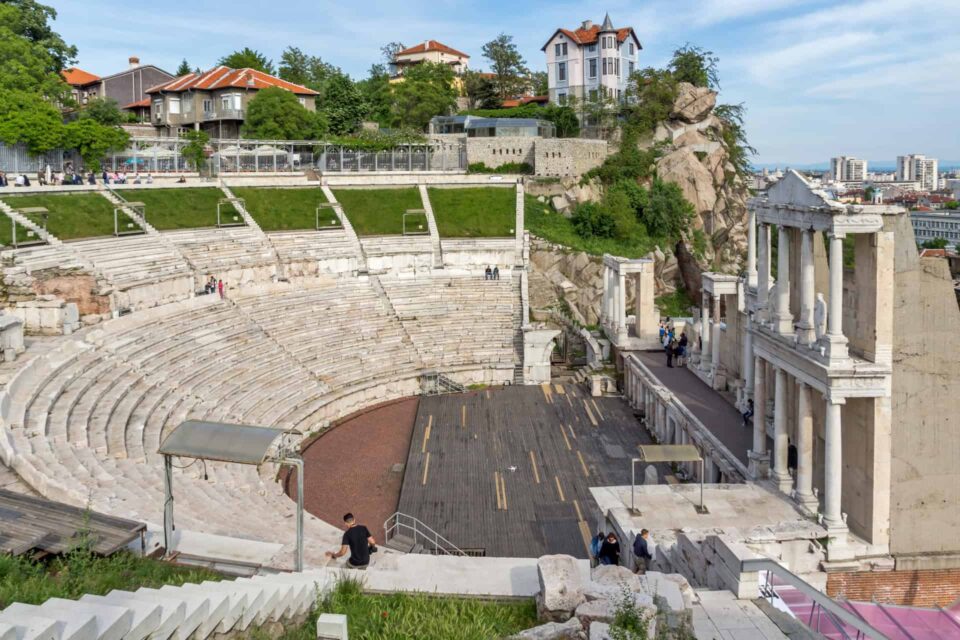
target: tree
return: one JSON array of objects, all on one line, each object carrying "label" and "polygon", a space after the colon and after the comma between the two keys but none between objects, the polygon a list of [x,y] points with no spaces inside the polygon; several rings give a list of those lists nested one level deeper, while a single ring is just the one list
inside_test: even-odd
[{"label": "tree", "polygon": [[618,105],[615,99],[606,90],[594,90],[589,93],[581,103],[580,112],[585,123],[595,128],[597,137],[606,139],[610,133],[618,125]]},{"label": "tree", "polygon": [[546,72],[542,71],[532,72],[529,80],[533,94],[539,96],[543,96],[548,95],[549,91],[548,76]]},{"label": "tree", "polygon": [[502,102],[499,96],[494,82],[483,74],[477,71],[471,70],[467,70],[463,75],[463,84],[464,92],[469,100],[470,108],[489,109],[495,109],[500,107]]},{"label": "tree", "polygon": [[111,98],[99,98],[88,101],[87,105],[80,111],[79,118],[88,118],[106,126],[117,126],[126,121],[126,116],[119,108],[117,101]]},{"label": "tree", "polygon": [[362,96],[367,108],[366,117],[386,127],[390,125],[393,117],[392,108],[393,104],[392,91],[390,83],[390,77],[384,65],[380,64],[371,65],[368,78],[356,84]]},{"label": "tree", "polygon": [[948,241],[943,238],[933,238],[935,239],[924,241],[920,246],[925,249],[943,249],[947,247]]},{"label": "tree", "polygon": [[555,127],[557,137],[578,137],[580,129],[580,124],[573,106],[566,106],[549,105],[542,109],[539,116],[553,123]]},{"label": "tree", "polygon": [[181,62],[177,69],[175,73],[176,76],[179,77],[192,73],[191,67],[185,57]]},{"label": "tree", "polygon": [[243,137],[256,139],[301,140],[311,140],[320,138],[325,133],[317,114],[301,105],[296,95],[289,91],[278,87],[272,87],[260,91],[248,104],[245,120],[242,130]]},{"label": "tree", "polygon": [[367,107],[362,94],[357,87],[347,75],[339,72],[327,81],[324,94],[318,100],[318,112],[323,114],[328,124],[329,132],[334,135],[346,135],[355,132],[358,128],[367,111]]},{"label": "tree", "polygon": [[65,44],[58,34],[51,30],[47,22],[57,15],[52,8],[37,3],[33,0],[4,0],[0,5],[0,60],[5,61],[0,67],[0,90],[5,89],[40,94],[52,101],[62,104],[72,104],[69,87],[60,76],[60,71],[76,57],[76,48]]},{"label": "tree", "polygon": [[495,75],[494,84],[501,99],[505,99],[522,93],[524,87],[530,74],[521,55],[513,41],[513,37],[502,33],[493,40],[485,44],[482,48],[483,55],[490,61],[492,71]]},{"label": "tree", "polygon": [[950,210],[956,210],[960,209],[960,201],[955,200],[944,203],[944,208]]},{"label": "tree", "polygon": [[193,166],[196,171],[200,171],[206,156],[206,146],[209,141],[209,135],[205,132],[201,130],[190,130],[181,137],[189,142],[181,149],[181,155]]},{"label": "tree", "polygon": [[705,50],[699,47],[693,46],[688,43],[674,52],[668,68],[677,82],[688,82],[698,87],[708,87],[715,90],[719,89],[718,68],[718,58],[710,51]]},{"label": "tree", "polygon": [[875,188],[872,186],[867,186],[864,190],[864,195],[863,200],[865,203],[869,203],[873,201],[874,196],[876,192]]},{"label": "tree", "polygon": [[288,47],[281,55],[279,70],[279,76],[284,80],[307,87],[318,92],[317,102],[322,102],[326,89],[327,83],[334,77],[343,73],[336,67],[323,61],[320,57],[310,55],[295,47]]},{"label": "tree", "polygon": [[117,127],[105,126],[89,118],[76,120],[64,127],[64,147],[77,150],[83,160],[85,168],[94,171],[100,171],[101,162],[107,153],[111,151],[117,151],[125,149],[129,143],[130,136],[123,130]]},{"label": "tree", "polygon": [[448,114],[456,105],[456,91],[453,85],[454,73],[447,64],[425,62],[414,66],[405,73],[404,81],[394,86],[394,111],[396,124],[423,131],[433,116]]},{"label": "tree", "polygon": [[380,48],[381,53],[383,60],[387,65],[391,65],[394,63],[396,55],[402,50],[406,49],[405,45],[401,42],[390,42]]},{"label": "tree", "polygon": [[52,7],[39,3],[34,0],[3,0],[0,4],[0,25],[26,40],[43,51],[51,62],[50,71],[57,73],[76,60],[77,47],[66,44],[60,35],[50,27],[49,22],[56,19],[57,13]]},{"label": "tree", "polygon": [[275,72],[273,62],[261,53],[248,47],[242,49],[234,52],[220,59],[218,64],[235,69],[248,68],[255,69],[273,75]]},{"label": "tree", "polygon": [[39,94],[17,91],[0,90],[0,141],[10,145],[23,143],[30,154],[37,155],[58,147],[63,143],[64,129],[61,115],[57,108]]},{"label": "tree", "polygon": [[683,231],[687,229],[695,214],[693,205],[686,200],[681,189],[676,183],[664,181],[654,177],[649,193],[646,204],[640,212],[640,219],[646,227],[651,236],[671,238],[679,238]]}]

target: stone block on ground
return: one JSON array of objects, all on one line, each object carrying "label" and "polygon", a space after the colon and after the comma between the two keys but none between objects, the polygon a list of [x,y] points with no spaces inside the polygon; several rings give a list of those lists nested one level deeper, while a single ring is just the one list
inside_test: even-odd
[{"label": "stone block on ground", "polygon": [[581,576],[576,559],[571,556],[559,554],[540,557],[537,562],[540,591],[537,598],[538,612],[540,619],[554,621],[567,620],[578,606],[585,601]]},{"label": "stone block on ground", "polygon": [[627,567],[616,565],[600,565],[592,570],[591,575],[591,580],[596,583],[601,585],[614,586],[618,588],[625,587],[632,592],[637,592],[641,591],[642,587],[639,577],[632,572]]},{"label": "stone block on ground", "polygon": [[611,640],[610,631],[610,625],[602,622],[592,622],[589,628],[589,640]]},{"label": "stone block on ground", "polygon": [[577,618],[571,618],[565,622],[550,622],[521,632],[510,637],[510,640],[580,640],[583,636],[584,628],[581,623]]}]

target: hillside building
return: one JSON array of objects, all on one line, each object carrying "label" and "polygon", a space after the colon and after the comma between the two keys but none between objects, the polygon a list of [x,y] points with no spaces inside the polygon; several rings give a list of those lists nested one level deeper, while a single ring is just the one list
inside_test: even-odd
[{"label": "hillside building", "polygon": [[830,165],[830,175],[834,182],[863,182],[867,176],[867,160],[844,156],[831,158]]},{"label": "hillside building", "polygon": [[897,156],[896,180],[906,182],[915,181],[920,183],[922,190],[933,191],[939,189],[938,163],[937,159],[929,158],[920,154],[912,154],[904,156]]},{"label": "hillside building", "polygon": [[71,86],[74,99],[81,109],[92,100],[106,98],[115,100],[121,109],[141,114],[145,105],[149,106],[147,90],[151,87],[173,80],[175,76],[153,65],[141,65],[139,57],[131,56],[128,60],[128,68],[108,76],[101,77],[76,67],[65,69],[61,74],[66,83]]},{"label": "hillside building", "polygon": [[427,62],[445,64],[449,65],[456,75],[462,75],[467,69],[470,56],[464,53],[435,40],[427,40],[418,44],[400,51],[396,53],[391,65],[392,76],[394,81],[399,80],[408,68]]},{"label": "hillside building", "polygon": [[563,28],[556,29],[541,50],[545,52],[547,68],[550,102],[557,104],[565,104],[571,96],[579,100],[595,99],[602,92],[619,101],[624,99],[630,75],[636,70],[642,46],[632,27],[615,28],[608,13],[600,26],[589,20],[582,21],[580,27],[572,30]]}]

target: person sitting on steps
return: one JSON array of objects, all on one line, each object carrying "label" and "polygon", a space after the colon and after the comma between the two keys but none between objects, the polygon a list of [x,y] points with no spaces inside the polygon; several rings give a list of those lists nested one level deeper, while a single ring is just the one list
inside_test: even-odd
[{"label": "person sitting on steps", "polygon": [[351,553],[347,561],[347,567],[364,570],[368,567],[371,553],[376,552],[376,542],[366,526],[357,523],[352,513],[346,513],[343,518],[348,530],[343,534],[341,548],[337,552],[327,551],[326,556],[332,559]]}]

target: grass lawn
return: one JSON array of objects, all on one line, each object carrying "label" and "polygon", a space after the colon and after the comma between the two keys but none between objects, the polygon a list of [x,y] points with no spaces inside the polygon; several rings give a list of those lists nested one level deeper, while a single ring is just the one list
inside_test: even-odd
[{"label": "grass lawn", "polygon": [[[318,203],[326,203],[326,199],[319,188],[234,188],[233,191],[237,197],[245,199],[247,210],[264,231],[275,231],[311,229],[316,229],[316,211]],[[321,226],[340,225],[340,221],[332,211],[322,212]]]},{"label": "grass lawn", "polygon": [[664,248],[669,244],[664,238],[652,238],[646,235],[641,224],[641,232],[626,241],[613,238],[583,238],[578,235],[571,221],[553,210],[548,203],[541,203],[533,196],[526,196],[525,209],[525,227],[534,235],[548,241],[567,246],[574,250],[601,256],[605,253],[627,258],[642,258],[658,244]]},{"label": "grass lawn", "polygon": [[382,189],[341,189],[334,192],[337,201],[342,204],[343,210],[359,236],[384,235],[401,235],[403,231],[403,213],[410,209],[424,209],[418,188]]},{"label": "grass lawn", "polygon": [[655,303],[659,310],[660,316],[675,317],[686,317],[691,315],[690,308],[698,306],[689,294],[686,289],[680,288],[673,293],[664,295],[656,298]]},{"label": "grass lawn", "polygon": [[75,599],[86,593],[102,595],[114,589],[133,591],[141,587],[156,588],[168,584],[198,583],[207,580],[220,580],[222,576],[204,569],[179,567],[169,563],[138,557],[124,551],[105,558],[97,557],[83,551],[76,551],[65,556],[43,561],[33,561],[22,556],[16,557],[0,555],[0,610],[15,602],[39,604],[53,597]]},{"label": "grass lawn", "polygon": [[428,191],[440,237],[511,237],[515,228],[516,214],[516,189],[488,187],[476,188],[430,188]]},{"label": "grass lawn", "polygon": [[[5,247],[13,247],[13,220],[0,211],[0,246]],[[38,241],[37,237],[28,234],[34,233],[21,225],[17,225],[16,230],[18,243],[28,243]],[[4,198],[5,202],[10,199]]]},{"label": "grass lawn", "polygon": [[478,600],[438,597],[422,594],[365,595],[358,581],[346,580],[340,582],[304,625],[285,634],[281,640],[314,640],[316,636],[316,618],[319,613],[347,614],[350,640],[488,640],[508,636],[536,625],[536,608],[533,600],[505,603]]},{"label": "grass lawn", "polygon": [[[97,193],[76,193],[74,194],[39,194],[4,197],[4,201],[15,209],[34,207],[45,207],[48,211],[47,228],[50,233],[62,240],[114,235],[114,205]],[[127,224],[134,224],[133,229],[139,230],[139,226],[126,215],[121,213],[119,220],[122,230],[128,229]],[[43,221],[41,215],[31,214],[29,218],[42,227]],[[18,237],[18,241],[22,241],[23,237]]]},{"label": "grass lawn", "polygon": [[[216,226],[217,219],[217,202],[225,196],[220,189],[213,187],[193,187],[187,188],[122,190],[117,192],[126,200],[144,202],[146,221],[159,230],[168,230]],[[243,220],[231,205],[222,208],[225,223],[233,223],[234,215]]]}]

